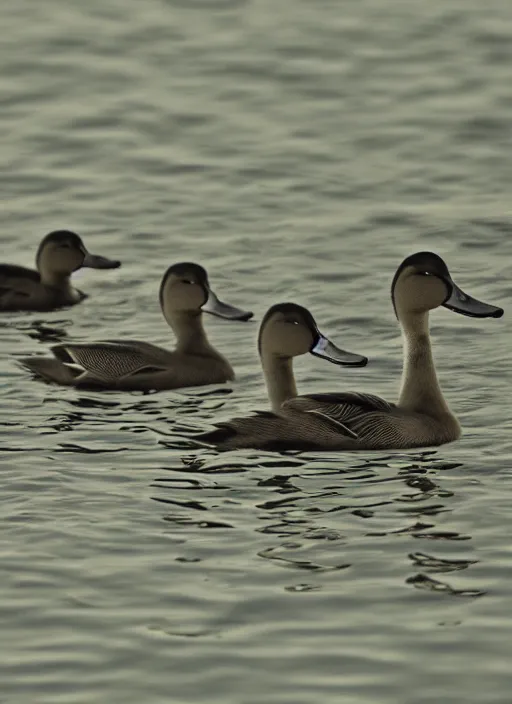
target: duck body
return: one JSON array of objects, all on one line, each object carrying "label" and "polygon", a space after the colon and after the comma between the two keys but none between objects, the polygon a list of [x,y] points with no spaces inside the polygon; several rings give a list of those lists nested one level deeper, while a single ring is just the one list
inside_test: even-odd
[{"label": "duck body", "polygon": [[270,451],[332,451],[387,450],[441,445],[459,439],[461,431],[460,425],[451,412],[435,418],[426,414],[405,411],[398,406],[373,395],[353,392],[302,395],[284,402],[278,413],[260,412],[251,417],[239,417],[218,425],[217,429],[198,437],[203,442],[216,446],[223,451],[248,448]]},{"label": "duck body", "polygon": [[55,358],[39,357],[31,358],[29,367],[42,378],[61,385],[85,388],[130,391],[165,390],[227,382],[234,379],[234,370],[226,359],[212,348],[211,352],[200,353],[172,351],[141,341],[108,340],[97,344],[56,345],[50,348]]},{"label": "duck body", "polygon": [[228,382],[234,379],[234,372],[229,362],[209,343],[202,322],[202,309],[224,318],[235,320],[248,320],[252,315],[218,300],[210,288],[205,270],[196,264],[184,263],[171,266],[164,276],[160,289],[160,304],[165,317],[178,339],[175,350],[169,350],[144,341],[130,340],[107,340],[94,343],[59,344],[50,348],[54,357],[31,357],[20,360],[22,364],[42,379],[62,385],[101,390],[141,391],[164,390]]},{"label": "duck body", "polygon": [[354,445],[352,434],[341,436],[340,430],[350,433],[334,416],[328,417],[316,410],[320,404],[314,400],[316,396],[298,396],[292,365],[293,358],[308,352],[335,364],[357,367],[367,366],[367,358],[341,349],[320,333],[313,317],[307,309],[292,303],[283,303],[271,307],[262,320],[258,342],[258,349],[272,409],[247,417],[235,418],[224,423],[216,424],[215,430],[195,436],[195,440],[218,447],[223,450],[250,448],[280,451],[290,449],[339,449],[342,443]]},{"label": "duck body", "polygon": [[119,268],[121,262],[89,253],[79,236],[70,231],[62,230],[49,233],[41,242],[36,257],[37,270],[10,264],[0,264],[0,312],[29,311],[45,312],[79,303],[87,297],[84,293],[74,288],[70,280],[71,274],[79,268],[86,267],[101,269]]},{"label": "duck body", "polygon": [[422,252],[405,259],[396,272],[392,285],[392,302],[397,317],[402,327],[404,344],[404,361],[400,394],[397,403],[391,403],[371,394],[349,392],[305,395],[292,394],[273,405],[273,411],[219,423],[213,431],[195,437],[199,440],[223,450],[246,448],[273,450],[391,450],[442,445],[457,440],[461,434],[460,424],[446,402],[438,382],[432,353],[428,319],[430,310],[442,306],[461,314],[479,318],[503,316],[503,310],[472,298],[460,290],[453,281],[443,260],[433,253]]},{"label": "duck body", "polygon": [[74,288],[68,283],[64,286],[55,286],[44,284],[38,271],[16,265],[0,264],[0,312],[35,311],[47,312],[62,307],[79,303],[87,297],[84,293]]}]

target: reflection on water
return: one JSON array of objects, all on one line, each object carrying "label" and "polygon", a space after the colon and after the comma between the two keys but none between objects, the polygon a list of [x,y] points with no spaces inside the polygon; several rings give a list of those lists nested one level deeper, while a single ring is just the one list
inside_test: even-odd
[{"label": "reflection on water", "polygon": [[57,320],[54,324],[50,325],[44,320],[31,320],[28,322],[12,322],[8,320],[2,320],[0,323],[0,328],[8,328],[19,331],[26,334],[30,338],[44,344],[63,342],[68,335],[67,329],[72,325],[73,320]]},{"label": "reflection on water", "polygon": [[429,572],[448,572],[466,569],[473,564],[477,564],[478,560],[442,559],[420,552],[409,554],[409,556],[414,565]]},{"label": "reflection on water", "polygon": [[[245,509],[254,515],[260,537],[256,551],[258,557],[289,569],[325,572],[357,568],[352,548],[344,555],[350,537],[357,542],[367,537],[375,547],[389,536],[409,536],[420,540],[469,541],[471,536],[445,530],[433,520],[452,511],[451,501],[456,497],[454,491],[442,488],[444,470],[460,468],[463,463],[448,463],[435,450],[406,454],[387,455],[362,459],[351,454],[352,467],[339,468],[337,459],[326,460],[310,456],[288,460],[277,455],[275,460],[256,456],[252,461],[238,462],[215,456],[211,458],[183,457],[180,465],[163,467],[150,486],[159,492],[152,496],[153,500],[170,508],[161,517],[178,530],[193,525],[198,528],[235,528],[235,523],[218,520],[220,505],[229,501],[236,504],[237,484],[231,484],[233,476],[249,475],[253,490],[250,500],[244,499]],[[415,588],[459,596],[483,596],[484,590],[457,588],[428,575],[466,570],[479,562],[475,559],[438,557],[418,551],[405,553],[419,572],[404,578],[404,583]],[[337,516],[341,514],[365,520],[357,526],[351,521],[350,533],[323,523],[330,515]],[[316,546],[321,543],[334,545],[323,561],[311,557],[311,541]],[[286,588],[293,591],[318,590],[320,585],[303,583]],[[387,524],[386,530],[368,529],[380,524]],[[262,544],[265,536],[271,540]]]},{"label": "reflection on water", "polygon": [[479,597],[485,595],[486,591],[481,590],[461,589],[456,589],[452,587],[447,583],[432,578],[424,574],[417,574],[407,579],[406,583],[411,585],[416,588],[434,592],[438,592],[459,597]]}]

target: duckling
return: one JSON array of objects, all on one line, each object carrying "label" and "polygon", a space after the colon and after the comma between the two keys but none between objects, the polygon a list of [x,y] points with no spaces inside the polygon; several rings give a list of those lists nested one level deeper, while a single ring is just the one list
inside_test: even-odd
[{"label": "duckling", "polygon": [[429,311],[442,306],[456,313],[477,318],[500,318],[503,314],[503,309],[477,300],[466,294],[455,284],[443,259],[433,252],[419,252],[406,258],[397,269],[391,287],[392,306],[403,331],[404,347],[404,360],[401,389],[397,403],[391,403],[371,394],[350,392],[316,394],[296,396],[292,393],[283,395],[284,402],[279,403],[280,397],[271,398],[273,412],[246,418],[237,418],[217,425],[217,430],[195,436],[196,440],[211,444],[222,450],[241,448],[315,450],[397,450],[441,445],[457,440],[461,433],[460,424],[445,400],[438,381],[433,359],[429,331]]},{"label": "duckling", "polygon": [[70,277],[73,272],[83,267],[99,269],[109,269],[118,268],[121,263],[117,260],[111,260],[105,257],[89,253],[80,237],[72,231],[60,230],[51,232],[45,236],[39,246],[36,257],[36,265],[37,271],[16,265],[0,264],[0,312],[25,311],[49,311],[81,302],[87,295],[71,286]]},{"label": "duckling", "polygon": [[[216,445],[222,449],[234,449],[240,447],[251,447],[272,450],[284,450],[291,446],[305,449],[314,441],[315,445],[322,440],[322,432],[318,437],[310,432],[308,425],[310,417],[313,422],[312,431],[316,432],[315,426],[317,416],[310,414],[301,419],[297,415],[290,417],[285,409],[292,403],[308,396],[298,396],[293,370],[293,358],[308,353],[338,365],[358,367],[366,366],[368,361],[366,357],[342,350],[321,333],[313,316],[309,310],[293,303],[280,303],[271,307],[264,316],[259,330],[258,349],[272,412],[257,412],[256,416],[235,419],[215,426],[219,429],[193,437],[200,442]],[[337,429],[335,420],[328,425],[329,433]]]},{"label": "duckling", "polygon": [[59,344],[50,348],[56,358],[42,357],[31,357],[20,360],[23,365],[45,380],[68,386],[93,388],[97,390],[114,390],[135,391],[166,390],[226,382],[234,379],[234,373],[230,364],[208,341],[202,322],[202,311],[230,320],[248,321],[253,314],[221,302],[210,288],[207,273],[203,267],[193,263],[178,263],[169,267],[162,280],[159,293],[160,305],[165,319],[176,335],[177,343],[175,350],[170,351],[144,341],[112,340],[88,344]]}]

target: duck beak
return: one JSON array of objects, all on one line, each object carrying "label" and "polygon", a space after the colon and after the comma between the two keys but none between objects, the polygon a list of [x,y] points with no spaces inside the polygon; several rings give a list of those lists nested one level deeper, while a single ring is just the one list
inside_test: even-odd
[{"label": "duck beak", "polygon": [[244,311],[221,301],[217,297],[214,292],[208,289],[208,297],[206,302],[202,307],[203,311],[228,320],[246,321],[253,317],[253,313],[249,311]]},{"label": "duck beak", "polygon": [[465,293],[449,278],[446,282],[451,292],[443,306],[450,310],[466,316],[478,318],[499,318],[503,316],[504,312],[502,308],[496,307],[471,297]]},{"label": "duck beak", "polygon": [[121,262],[118,260],[112,260],[107,258],[100,255],[96,255],[86,252],[82,265],[82,267],[87,267],[97,269],[113,269],[121,267]]},{"label": "duck beak", "polygon": [[312,355],[325,359],[335,364],[358,367],[363,367],[367,365],[368,361],[366,357],[343,350],[339,348],[333,343],[318,332],[318,339],[310,351]]}]

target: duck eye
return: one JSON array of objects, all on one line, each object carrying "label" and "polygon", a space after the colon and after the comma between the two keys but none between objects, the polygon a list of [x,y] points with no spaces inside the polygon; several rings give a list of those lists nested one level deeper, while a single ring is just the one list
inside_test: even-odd
[{"label": "duck eye", "polygon": [[62,248],[70,249],[71,247],[70,243],[66,242],[62,242],[60,245],[61,249]]},{"label": "duck eye", "polygon": [[420,270],[419,275],[424,276],[432,276],[434,275],[427,271],[421,271]]},{"label": "duck eye", "polygon": [[188,284],[192,284],[191,285],[195,283],[196,282],[190,279],[182,279],[182,283]]}]

